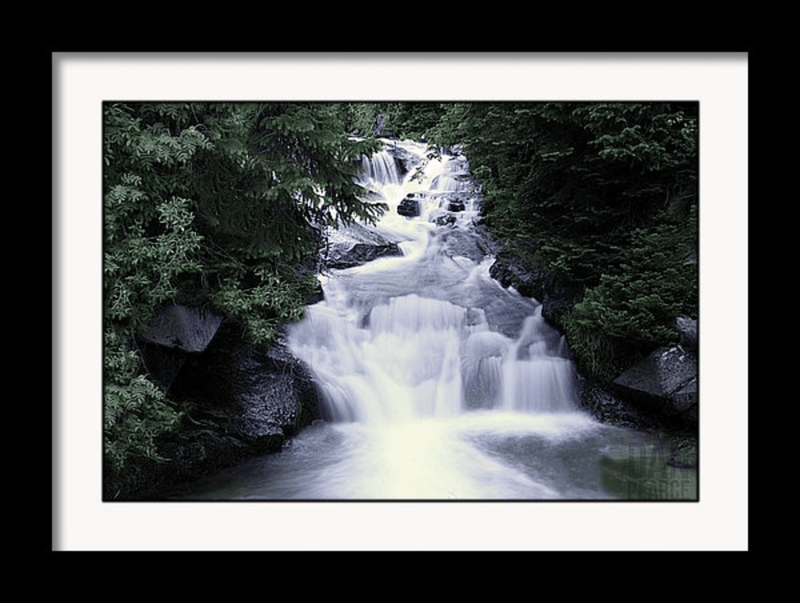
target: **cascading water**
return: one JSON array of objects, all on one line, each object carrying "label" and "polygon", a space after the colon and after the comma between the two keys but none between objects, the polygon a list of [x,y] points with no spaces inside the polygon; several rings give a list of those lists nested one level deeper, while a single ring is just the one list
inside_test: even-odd
[{"label": "cascading water", "polygon": [[[540,305],[502,289],[488,275],[488,261],[481,263],[444,253],[437,241],[438,228],[429,219],[432,213],[441,209],[447,198],[437,194],[436,186],[447,182],[447,190],[468,189],[451,185],[459,181],[450,164],[463,171],[463,163],[446,156],[424,164],[421,177],[408,176],[402,184],[387,151],[377,154],[364,170],[376,191],[391,194],[383,198],[391,208],[377,228],[406,236],[408,254],[401,258],[388,258],[335,274],[324,286],[326,300],[308,309],[308,318],[292,329],[291,344],[294,352],[309,364],[318,379],[332,419],[370,423],[460,416],[466,408],[465,391],[480,408],[527,412],[569,412],[575,410],[572,363],[564,355],[560,337],[542,321]],[[411,192],[421,204],[420,217],[410,219],[397,215],[397,204]],[[476,215],[475,197],[466,196],[465,210],[458,213],[461,224],[450,228],[469,228]],[[491,316],[502,312],[518,336],[504,334],[488,322],[487,309]],[[483,399],[475,400],[475,390],[486,389]]]},{"label": "cascading water", "polygon": [[[598,423],[577,408],[575,373],[562,336],[543,321],[540,304],[502,287],[488,275],[493,258],[477,258],[449,246],[447,237],[459,233],[468,241],[479,213],[477,189],[468,177],[466,158],[446,155],[427,161],[424,144],[405,142],[402,150],[418,162],[403,178],[392,155],[386,150],[364,160],[363,185],[390,207],[374,229],[402,239],[403,257],[383,257],[362,266],[335,271],[322,277],[324,300],[308,308],[306,317],[288,331],[291,351],[311,368],[324,402],[325,421],[302,431],[282,453],[254,460],[226,474],[225,482],[201,489],[194,496],[210,498],[342,500],[409,499],[607,499],[619,495],[607,487],[601,460],[614,457],[610,432],[619,440],[622,434]],[[397,213],[400,203],[411,196],[419,203],[419,215],[410,218]],[[459,211],[448,212],[453,190],[458,192]]]},{"label": "cascading water", "polygon": [[376,183],[381,185],[392,184],[400,184],[400,178],[394,158],[385,148],[371,157],[362,157],[363,174],[362,181],[367,187]]}]

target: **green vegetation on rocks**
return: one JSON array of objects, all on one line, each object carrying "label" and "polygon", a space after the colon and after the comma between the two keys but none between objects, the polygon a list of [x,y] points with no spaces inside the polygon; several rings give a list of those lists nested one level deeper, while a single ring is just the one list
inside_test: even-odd
[{"label": "green vegetation on rocks", "polygon": [[161,308],[170,303],[200,304],[238,324],[245,338],[256,346],[268,346],[285,322],[299,319],[316,285],[315,264],[325,228],[357,219],[370,223],[384,211],[385,206],[364,200],[355,179],[360,170],[362,156],[372,154],[379,144],[373,138],[359,141],[348,138],[340,105],[305,103],[158,103],[112,102],[103,105],[104,211],[104,422],[106,467],[113,477],[132,458],[158,459],[157,440],[179,426],[183,410],[155,384],[144,365],[137,337]]}]

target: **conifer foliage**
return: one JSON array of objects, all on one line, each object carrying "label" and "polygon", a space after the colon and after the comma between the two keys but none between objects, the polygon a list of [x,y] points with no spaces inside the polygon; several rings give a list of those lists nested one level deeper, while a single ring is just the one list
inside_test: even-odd
[{"label": "conifer foliage", "polygon": [[104,307],[105,457],[111,470],[120,471],[130,457],[158,458],[155,441],[179,423],[181,411],[149,378],[137,346],[137,335],[163,305],[190,298],[205,304],[239,324],[245,337],[257,345],[268,345],[284,322],[298,319],[315,284],[315,258],[327,228],[358,219],[369,222],[379,217],[386,207],[366,200],[356,182],[363,156],[374,152],[378,142],[348,138],[335,105],[304,103],[134,103],[112,102],[104,104]]}]

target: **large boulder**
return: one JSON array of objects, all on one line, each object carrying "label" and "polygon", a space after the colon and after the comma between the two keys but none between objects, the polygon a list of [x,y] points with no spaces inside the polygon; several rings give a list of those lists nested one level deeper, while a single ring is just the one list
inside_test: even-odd
[{"label": "large boulder", "polygon": [[[260,350],[242,341],[239,327],[226,321],[219,328],[214,337],[202,352],[185,352],[154,344],[147,344],[150,348],[181,355],[180,366],[170,385],[168,397],[179,405],[183,418],[181,429],[159,441],[159,453],[167,462],[158,463],[145,459],[134,460],[125,474],[112,484],[104,484],[106,499],[129,500],[147,500],[160,499],[179,489],[181,485],[235,464],[255,455],[279,450],[298,430],[319,418],[317,389],[306,366],[291,354],[282,335],[266,350]],[[159,356],[150,355],[150,365],[157,365]]]},{"label": "large boulder", "polygon": [[580,406],[598,420],[603,423],[625,428],[650,430],[658,427],[658,422],[654,416],[648,413],[643,409],[631,404],[627,403],[614,392],[596,382],[579,374],[578,379],[579,383],[578,394]]},{"label": "large boulder", "polygon": [[150,322],[147,328],[140,334],[140,338],[145,341],[188,352],[200,352],[204,350],[216,333],[224,318],[202,306],[191,306],[175,304],[164,307]]},{"label": "large boulder", "polygon": [[237,327],[230,324],[203,353],[188,357],[172,388],[172,395],[185,402],[195,420],[211,422],[218,429],[258,451],[277,449],[304,424],[310,422],[316,411],[316,392],[310,375],[304,365],[289,352],[283,337],[279,337],[265,352],[239,340]]},{"label": "large boulder", "polygon": [[188,353],[199,353],[205,350],[216,334],[224,318],[201,305],[175,304],[165,306],[160,310],[138,336],[139,344],[148,371],[159,385],[168,390],[181,369]]},{"label": "large boulder", "polygon": [[680,346],[660,347],[643,360],[616,378],[613,383],[615,389],[621,396],[646,409],[668,418],[684,423],[693,424],[698,420],[698,363],[696,353]]},{"label": "large boulder", "polygon": [[402,252],[399,247],[400,240],[375,231],[356,223],[350,226],[333,231],[329,235],[327,248],[323,253],[323,265],[328,268],[337,269],[342,269],[360,265],[384,256],[400,256]]}]

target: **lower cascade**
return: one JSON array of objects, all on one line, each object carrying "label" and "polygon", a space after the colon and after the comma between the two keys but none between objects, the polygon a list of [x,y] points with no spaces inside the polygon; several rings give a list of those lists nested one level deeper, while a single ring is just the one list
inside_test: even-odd
[{"label": "lower cascade", "polygon": [[[594,499],[637,498],[618,471],[628,476],[631,450],[657,455],[657,446],[639,434],[600,424],[578,408],[577,379],[564,338],[542,319],[540,303],[501,286],[489,276],[492,256],[479,257],[448,244],[454,231],[470,236],[479,217],[479,193],[470,180],[464,156],[442,155],[428,161],[424,144],[401,142],[404,152],[417,158],[419,168],[402,176],[385,151],[364,164],[364,186],[390,208],[373,228],[401,241],[402,256],[382,257],[363,265],[321,274],[324,300],[307,308],[306,318],[289,328],[289,349],[312,370],[323,402],[325,420],[301,431],[281,453],[256,458],[198,485],[186,498],[330,500],[479,500]],[[419,215],[407,217],[396,210],[409,195],[419,202]],[[458,196],[457,211],[452,211],[454,194]]]},{"label": "lower cascade", "polygon": [[327,403],[326,410],[332,420],[379,424],[427,418],[459,416],[469,408],[497,409],[525,412],[575,412],[574,373],[571,362],[549,350],[542,331],[546,329],[538,309],[524,320],[520,337],[513,339],[491,329],[482,309],[466,308],[445,300],[423,297],[412,293],[392,298],[371,308],[368,312],[358,311],[345,300],[338,306],[324,302],[309,309],[309,316],[293,331],[292,344],[294,352],[312,367]]}]

